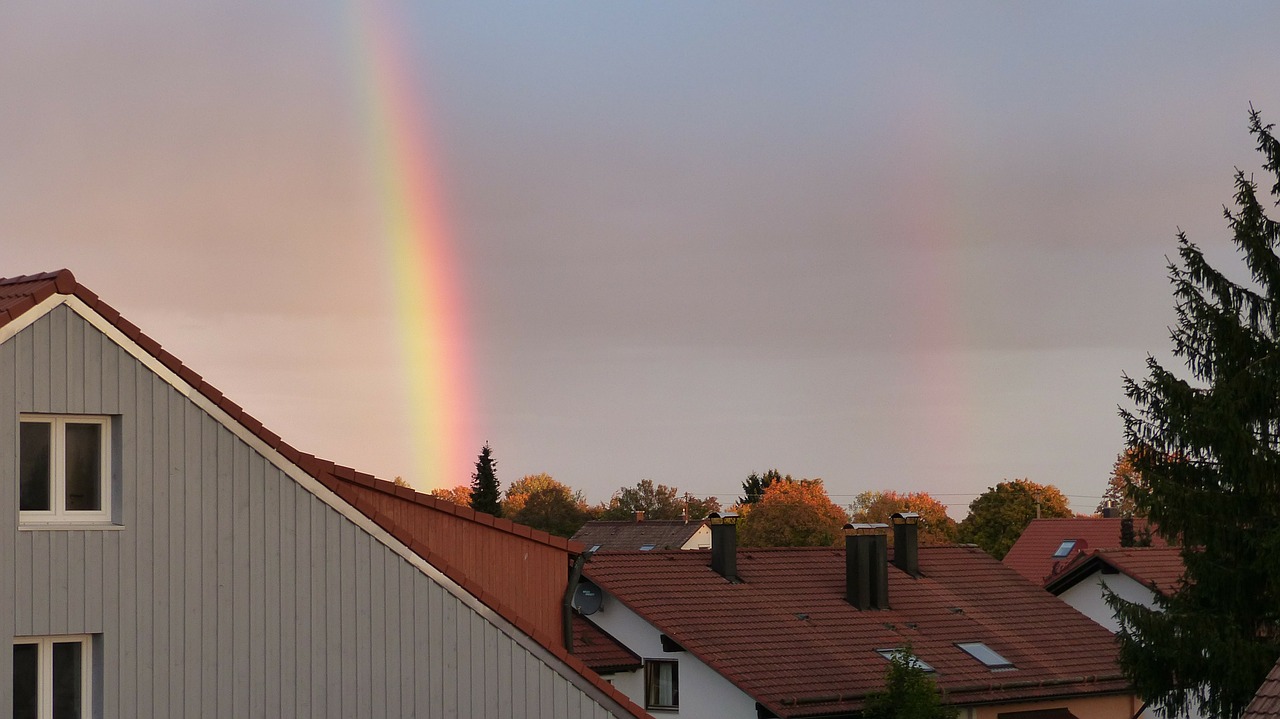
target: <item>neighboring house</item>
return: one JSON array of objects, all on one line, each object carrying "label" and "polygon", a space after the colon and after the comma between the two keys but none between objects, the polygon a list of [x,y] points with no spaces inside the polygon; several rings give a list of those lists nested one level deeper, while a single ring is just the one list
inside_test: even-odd
[{"label": "neighboring house", "polygon": [[754,548],[737,551],[733,517],[712,517],[713,547],[708,551],[607,552],[593,555],[584,572],[601,601],[586,618],[643,659],[642,670],[614,673],[609,679],[637,702],[666,717],[856,717],[867,695],[883,689],[889,654],[907,645],[965,719],[1017,719],[1031,717],[1131,719],[1139,705],[1116,664],[1116,648],[1110,633],[973,546],[917,546],[915,515],[895,515],[895,545],[891,560],[883,525],[849,525],[844,548]]},{"label": "neighboring house", "polygon": [[1280,660],[1270,672],[1241,717],[1241,719],[1280,719]]},{"label": "neighboring house", "polygon": [[[1075,560],[1077,556],[1090,550],[1121,547],[1122,518],[1077,517],[1073,518],[1045,518],[1032,520],[1006,555],[1002,561],[1033,583],[1044,584],[1050,577]],[[1150,535],[1152,546],[1168,546],[1163,538],[1151,531],[1145,519],[1135,517],[1132,521],[1135,534],[1141,536]]]},{"label": "neighboring house", "polygon": [[571,717],[646,716],[644,712],[565,650],[561,601],[579,545],[448,504],[300,453],[234,404],[66,272],[0,279],[0,437],[0,466],[11,488],[0,496],[0,614],[0,635],[12,636],[13,651],[0,653],[0,676],[12,677],[11,691],[0,692],[0,716],[31,717]]},{"label": "neighboring house", "polygon": [[705,520],[686,521],[682,520],[645,520],[643,512],[637,512],[635,520],[617,521],[595,520],[588,522],[574,534],[572,539],[595,551],[674,549],[706,549],[710,547],[710,529]]},{"label": "neighboring house", "polygon": [[[1044,588],[1112,633],[1119,632],[1120,625],[1104,597],[1107,589],[1125,600],[1156,609],[1156,595],[1168,595],[1179,587],[1185,571],[1179,547],[1161,546],[1100,549],[1077,555],[1069,565],[1062,567],[1047,582]],[[1193,710],[1180,716],[1196,719],[1202,715]],[[1141,717],[1156,717],[1154,710],[1144,710]]]}]

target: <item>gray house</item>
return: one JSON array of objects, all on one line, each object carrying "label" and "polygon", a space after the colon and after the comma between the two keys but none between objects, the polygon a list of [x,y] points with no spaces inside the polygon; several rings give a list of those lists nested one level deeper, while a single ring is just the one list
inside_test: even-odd
[{"label": "gray house", "polygon": [[0,715],[49,719],[103,717],[642,717],[647,715],[554,642],[539,641],[429,561],[423,546],[412,547],[323,483],[300,455],[64,272],[0,280],[0,438],[0,467],[9,489],[0,495],[0,635],[12,636],[13,652],[0,652],[0,676],[13,678],[9,691],[0,691]]}]

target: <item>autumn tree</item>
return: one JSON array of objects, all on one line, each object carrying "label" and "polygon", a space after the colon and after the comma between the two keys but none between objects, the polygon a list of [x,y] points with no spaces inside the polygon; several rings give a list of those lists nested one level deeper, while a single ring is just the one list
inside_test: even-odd
[{"label": "autumn tree", "polygon": [[919,542],[927,544],[943,544],[956,542],[957,524],[947,513],[947,507],[925,492],[901,493],[891,490],[862,492],[858,495],[849,509],[851,521],[859,523],[890,523],[893,513],[914,512],[920,515],[919,527]]},{"label": "autumn tree", "polygon": [[1096,512],[1101,514],[1105,508],[1109,506],[1116,510],[1118,516],[1130,517],[1135,516],[1144,516],[1134,502],[1127,488],[1142,486],[1141,476],[1134,464],[1134,452],[1127,449],[1118,455],[1106,490]]},{"label": "autumn tree", "polygon": [[[592,512],[580,493],[544,474],[526,477],[508,488],[508,501],[504,505],[504,515],[516,522],[562,537],[570,537],[591,518]],[[520,485],[513,499],[510,491]]]},{"label": "autumn tree", "polygon": [[496,462],[492,457],[491,449],[487,441],[481,451],[475,464],[475,471],[472,476],[470,506],[477,511],[485,512],[496,517],[502,516],[501,496],[499,485],[495,472]]},{"label": "autumn tree", "polygon": [[976,544],[997,559],[1002,559],[1033,518],[1074,517],[1065,495],[1052,485],[1041,485],[1024,478],[999,483],[972,501],[969,506],[969,514],[958,527],[959,541]]},{"label": "autumn tree", "polygon": [[709,513],[721,509],[717,497],[700,498],[681,492],[676,488],[656,483],[649,479],[640,480],[634,487],[624,487],[615,492],[601,511],[601,519],[614,520],[632,519],[637,511],[644,511],[646,519],[663,520],[683,519],[687,515],[690,520],[699,520]]},{"label": "autumn tree", "polygon": [[894,652],[889,658],[890,664],[886,673],[884,690],[867,696],[862,715],[863,719],[953,719],[958,716],[958,709],[943,704],[942,697],[934,681],[911,653],[911,647],[907,646]]},{"label": "autumn tree", "polygon": [[776,481],[793,481],[789,474],[784,476],[776,469],[771,469],[761,474],[753,472],[742,482],[743,495],[739,500],[740,505],[754,504],[762,498],[766,490]]},{"label": "autumn tree", "polygon": [[831,546],[840,541],[844,524],[848,521],[848,516],[842,508],[831,501],[820,478],[773,482],[758,502],[754,503],[738,523],[738,541],[744,546]]},{"label": "autumn tree", "polygon": [[451,489],[441,488],[432,490],[430,494],[435,497],[463,506],[471,507],[471,496],[472,490],[471,486],[467,484],[462,484]]},{"label": "autumn tree", "polygon": [[[1128,446],[1142,484],[1129,485],[1134,503],[1167,539],[1179,543],[1186,579],[1170,594],[1156,596],[1154,608],[1108,596],[1119,622],[1120,664],[1139,695],[1169,716],[1190,709],[1215,717],[1238,717],[1280,654],[1280,423],[1280,224],[1267,216],[1253,176],[1235,172],[1235,208],[1223,210],[1244,269],[1239,283],[1209,264],[1201,250],[1179,231],[1177,261],[1169,264],[1177,321],[1171,332],[1174,355],[1186,365],[1188,378],[1180,377],[1149,356],[1145,379],[1124,378],[1125,393],[1134,408],[1121,410]],[[1280,198],[1280,144],[1255,110],[1250,112],[1250,129],[1258,143],[1273,198]]]}]

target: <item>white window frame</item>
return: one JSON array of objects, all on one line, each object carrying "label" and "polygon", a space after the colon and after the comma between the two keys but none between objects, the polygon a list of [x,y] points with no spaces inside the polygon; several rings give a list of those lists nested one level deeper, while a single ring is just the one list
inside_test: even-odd
[{"label": "white window frame", "polygon": [[81,647],[81,686],[80,715],[82,719],[90,719],[94,698],[92,694],[93,680],[92,639],[91,635],[55,635],[51,636],[14,636],[13,645],[30,644],[37,644],[37,719],[53,719],[53,644],[58,643],[79,643]]},{"label": "white window frame", "polygon": [[[19,510],[19,525],[59,525],[110,524],[112,519],[112,434],[111,417],[101,415],[42,414],[23,414],[19,416],[20,423],[41,423],[51,425],[50,472],[51,510]],[[98,424],[101,428],[100,457],[101,506],[100,510],[66,510],[65,428],[67,424]]]}]

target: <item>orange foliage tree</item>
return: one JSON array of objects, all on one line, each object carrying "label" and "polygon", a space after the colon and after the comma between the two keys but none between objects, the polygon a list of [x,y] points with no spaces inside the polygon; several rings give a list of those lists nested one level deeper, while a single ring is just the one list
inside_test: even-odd
[{"label": "orange foliage tree", "polygon": [[842,537],[843,525],[849,520],[846,512],[829,498],[821,479],[803,479],[788,481],[775,481],[766,489],[760,500],[751,505],[744,505],[745,515],[738,523],[738,541],[744,546],[829,546],[837,544]]},{"label": "orange foliage tree", "polygon": [[439,488],[431,491],[431,496],[441,499],[463,506],[471,507],[471,488],[470,484],[463,484],[450,489]]},{"label": "orange foliage tree", "polygon": [[862,492],[850,507],[850,514],[853,522],[864,523],[889,523],[893,514],[901,512],[914,512],[920,515],[919,532],[919,542],[927,544],[944,544],[956,541],[957,524],[947,513],[947,507],[926,492],[901,493],[891,490]]}]

